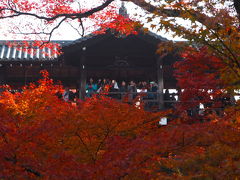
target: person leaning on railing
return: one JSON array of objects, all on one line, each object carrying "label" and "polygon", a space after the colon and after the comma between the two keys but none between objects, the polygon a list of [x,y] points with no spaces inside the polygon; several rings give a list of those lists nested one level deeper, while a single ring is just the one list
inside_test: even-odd
[{"label": "person leaning on railing", "polygon": [[116,80],[112,80],[112,82],[111,82],[109,91],[110,93],[110,97],[117,99],[119,96],[118,97],[119,93],[118,95],[119,88],[117,83]]},{"label": "person leaning on railing", "polygon": [[128,88],[125,81],[122,81],[120,87],[119,86],[120,99],[122,99],[123,100],[126,95],[126,94],[128,90]]},{"label": "person leaning on railing", "polygon": [[86,96],[88,97],[92,97],[93,94],[96,93],[97,89],[97,84],[95,84],[92,78],[90,78],[88,83],[86,85],[86,92],[87,92]]},{"label": "person leaning on railing", "polygon": [[134,81],[130,81],[129,85],[128,86],[128,94],[129,92],[128,98],[129,102],[132,102],[133,100],[136,96],[137,90],[136,85]]}]

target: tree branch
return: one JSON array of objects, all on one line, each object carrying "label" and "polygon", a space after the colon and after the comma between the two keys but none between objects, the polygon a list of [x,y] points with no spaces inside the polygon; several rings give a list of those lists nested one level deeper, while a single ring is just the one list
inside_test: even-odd
[{"label": "tree branch", "polygon": [[52,17],[41,16],[33,13],[27,12],[25,12],[19,11],[10,7],[11,8],[4,8],[0,9],[0,12],[7,11],[11,11],[9,12],[15,13],[13,15],[5,16],[0,17],[0,19],[16,17],[16,16],[20,16],[25,15],[34,17],[42,20],[51,21],[55,20],[59,18],[63,17],[67,19],[75,19],[86,18],[92,15],[97,12],[101,11],[102,10],[112,3],[115,0],[106,0],[103,4],[92,9],[83,13],[66,13],[58,14]]},{"label": "tree branch", "polygon": [[147,11],[151,13],[156,13],[161,15],[162,14],[166,15],[170,17],[178,17],[180,16],[180,12],[179,10],[169,9],[161,9],[149,3],[144,0],[123,0],[121,1],[131,2]]}]

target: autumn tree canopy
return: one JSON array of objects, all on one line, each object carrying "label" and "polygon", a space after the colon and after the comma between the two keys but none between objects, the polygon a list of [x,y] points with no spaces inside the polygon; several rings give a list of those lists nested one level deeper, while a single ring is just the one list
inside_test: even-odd
[{"label": "autumn tree canopy", "polygon": [[[188,40],[192,47],[171,42],[160,47],[158,52],[163,54],[174,49],[176,45],[181,50],[180,55],[183,59],[175,64],[176,69],[175,74],[178,80],[178,85],[185,90],[182,95],[182,99],[194,100],[190,103],[180,104],[177,110],[183,113],[176,117],[172,116],[172,111],[152,113],[128,104],[124,104],[103,96],[91,98],[83,102],[79,100],[79,106],[74,106],[59,99],[55,96],[57,91],[62,91],[62,87],[53,83],[46,71],[42,71],[43,79],[37,84],[31,84],[23,88],[23,92],[12,94],[7,87],[0,97],[0,179],[160,179],[236,179],[240,176],[239,165],[240,161],[239,102],[226,109],[223,116],[219,116],[214,113],[210,113],[201,121],[189,121],[188,117],[184,115],[185,109],[196,106],[199,102],[206,103],[213,98],[218,98],[222,89],[228,92],[239,87],[239,15],[239,1],[209,0],[169,0],[148,2],[141,0],[131,0],[136,4],[153,14],[147,18],[156,30],[166,29]],[[91,7],[84,7],[83,1],[71,0],[37,0],[33,1],[19,0],[4,0],[0,2],[1,19],[24,17],[32,17],[42,21],[43,25],[50,25],[47,31],[43,31],[30,24],[26,27],[33,31],[24,33],[46,34],[50,36],[64,21],[76,21],[83,34],[85,18],[90,18],[104,28],[111,21],[124,20],[115,12],[114,0],[100,0]],[[169,117],[171,121],[166,127],[159,126],[158,122],[161,117]],[[189,25],[179,24],[176,17],[188,20]],[[158,18],[158,24],[155,23],[154,18]],[[117,26],[112,26],[113,28],[122,29]],[[128,21],[123,22],[124,28]],[[131,27],[128,22],[126,27]],[[20,29],[12,29],[16,32]]]},{"label": "autumn tree canopy", "polygon": [[[79,27],[74,28],[78,31],[84,32],[84,28],[83,22],[85,18],[98,18],[98,21],[102,21],[102,23],[113,20],[116,16],[116,0],[100,0],[96,1],[74,0],[69,1],[61,0],[52,1],[40,0],[31,1],[25,0],[3,0],[0,4],[1,19],[11,18],[26,17],[32,17],[41,20],[42,24],[41,23],[42,29],[38,29],[34,23],[34,25],[30,23],[28,25],[27,32],[22,32],[21,29],[15,29],[18,27],[13,27],[13,30],[20,32],[18,33],[29,34],[33,33],[38,34],[43,34],[51,36],[54,31],[60,27],[63,22],[72,22],[74,21],[79,23]],[[227,7],[232,6],[228,9],[232,9],[232,12],[235,6],[235,12],[232,16],[236,16],[236,12],[239,13],[239,3],[237,0],[231,1],[224,1],[220,0],[216,1],[208,0],[210,1],[202,1],[196,0],[192,1],[184,0],[179,1],[177,0],[160,0],[149,2],[142,0],[122,0],[126,2],[131,2],[145,10],[151,13],[155,16],[168,17],[176,17],[187,18],[186,13],[190,10],[192,15],[197,16],[201,13],[207,17],[205,13],[199,9],[202,9],[205,3],[210,5],[205,7],[207,13],[208,9],[209,8],[214,9],[214,6],[228,2]],[[46,24],[51,24],[51,28],[46,28]],[[192,21],[196,21],[193,18]],[[199,4],[204,3],[201,5]]]},{"label": "autumn tree canopy", "polygon": [[6,91],[0,97],[0,179],[7,179],[71,179],[75,180],[82,179],[141,179],[189,179],[193,178],[198,179],[235,179],[239,177],[240,143],[239,118],[234,122],[218,117],[213,117],[212,121],[192,124],[180,123],[174,120],[164,127],[158,125],[159,118],[169,116],[171,111],[152,113],[128,104],[121,103],[107,97],[102,96],[90,98],[83,102],[79,102],[80,106],[74,106],[59,99],[55,94],[63,88],[59,85],[55,85],[46,71],[42,71],[43,78],[36,84],[31,84],[23,88],[23,92],[14,94],[9,91],[9,87],[5,86]]}]

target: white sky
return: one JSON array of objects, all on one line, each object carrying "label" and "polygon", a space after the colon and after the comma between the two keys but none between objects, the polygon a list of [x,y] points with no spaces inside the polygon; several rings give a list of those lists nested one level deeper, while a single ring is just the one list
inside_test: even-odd
[{"label": "white sky", "polygon": [[[17,34],[14,35],[9,33],[9,28],[13,26],[9,25],[12,23],[16,26],[23,28],[25,26],[24,22],[26,17],[23,18],[21,17],[14,21],[10,19],[1,20],[0,31],[0,40],[11,40],[24,39],[21,35]],[[63,23],[58,30],[56,30],[52,37],[52,40],[75,40],[81,37],[76,30],[75,30],[67,23]],[[145,18],[140,18],[135,16],[136,13],[141,14],[144,16],[146,16],[145,12],[143,11],[132,3],[125,3],[127,9],[131,19],[131,17],[133,17],[138,20],[139,20],[144,23]],[[179,41],[184,40],[178,37],[173,37],[171,33],[166,33],[165,31],[157,32],[155,31],[155,34],[156,33],[167,39],[177,41]],[[149,28],[152,32],[155,30],[150,29],[150,24],[145,23],[145,27]],[[118,2],[118,3],[120,7],[120,2]]]}]

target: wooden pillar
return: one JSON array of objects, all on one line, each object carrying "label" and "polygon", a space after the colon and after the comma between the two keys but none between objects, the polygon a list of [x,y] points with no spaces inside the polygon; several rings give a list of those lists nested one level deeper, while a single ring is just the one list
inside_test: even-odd
[{"label": "wooden pillar", "polygon": [[176,101],[181,102],[181,94],[182,90],[178,87],[177,90],[177,92],[178,100]]},{"label": "wooden pillar", "polygon": [[25,65],[24,67],[24,86],[26,86],[28,82],[27,81],[27,77],[28,69]]},{"label": "wooden pillar", "polygon": [[6,79],[5,75],[6,76],[5,68],[1,63],[0,66],[0,85],[3,85],[7,82],[5,81]]},{"label": "wooden pillar", "polygon": [[159,57],[157,60],[157,73],[158,89],[158,97],[159,109],[161,109],[159,110],[164,109],[164,85],[163,70],[163,57]]},{"label": "wooden pillar", "polygon": [[84,65],[86,60],[86,56],[85,52],[86,48],[83,48],[83,50],[81,56],[79,68],[80,69],[80,73],[79,88],[79,98],[82,100],[84,100],[86,95],[86,72],[85,65]]}]

